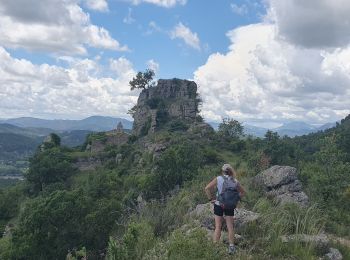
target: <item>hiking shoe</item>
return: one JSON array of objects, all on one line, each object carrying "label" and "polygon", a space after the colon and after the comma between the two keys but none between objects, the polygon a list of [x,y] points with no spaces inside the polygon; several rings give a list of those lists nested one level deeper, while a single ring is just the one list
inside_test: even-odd
[{"label": "hiking shoe", "polygon": [[230,245],[228,248],[228,253],[230,254],[234,254],[236,250],[234,245]]}]

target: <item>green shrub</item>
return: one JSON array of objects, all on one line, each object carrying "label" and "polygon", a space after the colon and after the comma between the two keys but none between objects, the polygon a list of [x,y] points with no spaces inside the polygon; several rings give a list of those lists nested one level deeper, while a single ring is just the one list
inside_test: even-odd
[{"label": "green shrub", "polygon": [[129,136],[128,139],[128,143],[131,144],[135,143],[137,141],[138,137],[135,135],[133,134]]},{"label": "green shrub", "polygon": [[222,158],[221,160],[220,155],[217,151],[210,147],[206,147],[203,151],[203,163],[206,164],[219,164],[217,163],[222,162]]},{"label": "green shrub", "polygon": [[215,246],[207,237],[206,231],[202,229],[198,228],[199,229],[187,230],[186,231],[178,230],[174,231],[169,238],[168,247],[168,256],[169,260],[176,259],[176,260],[185,259],[193,259],[191,260],[200,259],[210,259],[214,260],[216,259],[221,260],[225,255],[224,250],[217,250]]},{"label": "green shrub", "polygon": [[107,260],[117,260],[142,259],[148,250],[153,247],[156,241],[154,235],[152,227],[147,222],[144,221],[140,222],[131,222],[128,227],[122,239],[119,241],[116,239],[111,237],[108,244],[107,255]]},{"label": "green shrub", "polygon": [[0,238],[0,259],[14,259],[10,257],[13,253],[11,252],[15,250],[11,242],[11,238],[8,236],[9,237]]},{"label": "green shrub", "polygon": [[71,158],[67,154],[62,152],[59,148],[53,148],[51,149],[36,153],[34,157],[30,161],[30,168],[26,176],[28,182],[32,185],[32,189],[35,194],[43,191],[48,185],[60,182],[64,182],[71,176],[76,172],[76,168],[74,168],[71,162]]},{"label": "green shrub", "polygon": [[116,219],[118,219],[120,212],[120,204],[117,199],[92,199],[84,194],[82,191],[56,191],[45,197],[38,197],[29,201],[24,207],[19,217],[18,223],[13,232],[12,245],[17,250],[13,251],[10,259],[64,259],[68,251],[84,246],[91,249],[93,254],[105,248],[107,244],[108,235],[111,230]]},{"label": "green shrub", "polygon": [[193,207],[195,202],[192,199],[189,193],[185,191],[178,194],[163,201],[153,200],[148,202],[146,206],[142,210],[140,213],[140,218],[145,220],[151,224],[154,228],[154,233],[158,236],[162,236],[184,224],[185,218],[187,213],[191,207]]},{"label": "green shrub", "polygon": [[171,147],[164,152],[156,163],[157,167],[156,176],[155,174],[154,183],[155,189],[159,195],[164,196],[177,185],[181,186],[184,182],[193,179],[198,173],[198,169],[201,163],[202,156],[201,156],[199,148],[189,143],[185,143],[187,144],[183,144]]},{"label": "green shrub", "polygon": [[189,125],[183,120],[178,119],[176,120],[171,121],[170,125],[169,126],[169,131],[173,132],[176,131],[186,131],[189,127]]},{"label": "green shrub", "polygon": [[148,134],[149,130],[151,127],[152,120],[151,117],[149,117],[146,122],[142,127],[140,131],[140,136],[144,136]]}]

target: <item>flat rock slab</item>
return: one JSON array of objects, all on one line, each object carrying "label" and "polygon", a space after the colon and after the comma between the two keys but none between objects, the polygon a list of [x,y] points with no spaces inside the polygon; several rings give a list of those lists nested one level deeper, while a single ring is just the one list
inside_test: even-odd
[{"label": "flat rock slab", "polygon": [[329,247],[329,242],[330,242],[328,238],[325,234],[314,235],[300,234],[296,234],[294,235],[290,235],[282,236],[281,238],[282,242],[287,243],[294,242],[309,243],[314,244],[317,249],[323,251],[323,252],[327,252]]}]

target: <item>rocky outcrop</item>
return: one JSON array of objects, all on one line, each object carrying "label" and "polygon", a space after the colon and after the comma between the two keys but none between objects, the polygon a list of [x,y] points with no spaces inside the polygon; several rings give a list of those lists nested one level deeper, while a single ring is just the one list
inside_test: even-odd
[{"label": "rocky outcrop", "polygon": [[96,170],[97,168],[102,166],[102,162],[99,158],[91,157],[84,157],[86,158],[81,157],[83,158],[78,158],[76,162],[73,165],[81,171],[83,171]]},{"label": "rocky outcrop", "polygon": [[331,243],[329,238],[325,233],[321,233],[321,234],[316,235],[298,234],[282,236],[281,239],[283,243],[289,243],[294,242],[312,244],[320,253],[325,254],[324,257],[323,257],[319,259],[328,260],[342,260],[343,256],[342,255],[338,249],[329,247]]},{"label": "rocky outcrop", "polygon": [[255,177],[254,183],[265,190],[267,196],[276,199],[279,203],[283,204],[290,203],[296,203],[301,206],[307,206],[309,202],[308,196],[302,191],[302,185],[297,176],[297,172],[296,168],[288,166],[278,166],[276,165],[262,172]]},{"label": "rocky outcrop", "polygon": [[39,150],[42,152],[53,147],[61,146],[60,145],[60,137],[57,135],[53,133],[52,133],[45,137],[45,138],[43,142],[39,147]]},{"label": "rocky outcrop", "polygon": [[306,243],[310,243],[314,245],[319,251],[323,252],[327,252],[329,248],[329,244],[330,242],[328,238],[325,234],[314,235],[300,234],[295,234],[293,235],[282,236],[281,238],[282,242],[286,243],[295,242]]},{"label": "rocky outcrop", "polygon": [[[195,209],[189,213],[189,217],[193,220],[198,222],[200,226],[205,228],[209,230],[214,230],[215,228],[215,224],[213,210],[213,204],[211,203],[207,203],[205,204],[201,204],[197,205]],[[235,217],[234,215],[235,223],[234,221],[235,227],[235,229],[238,231],[248,224],[257,221],[259,217],[259,214],[245,209],[243,208],[237,208],[235,211]]]},{"label": "rocky outcrop", "polygon": [[90,151],[92,153],[97,153],[102,152],[105,148],[106,146],[110,145],[114,145],[118,146],[127,143],[130,135],[124,132],[119,129],[111,131],[107,132],[106,131],[104,138],[100,139],[92,139],[90,143],[91,144],[87,144],[86,151]]},{"label": "rocky outcrop", "polygon": [[343,258],[343,257],[339,250],[335,248],[330,248],[328,253],[325,255],[323,259],[328,260],[342,260]]},{"label": "rocky outcrop", "polygon": [[166,80],[160,79],[156,87],[151,87],[142,91],[139,96],[138,101],[134,109],[133,116],[134,120],[133,131],[134,135],[145,135],[150,132],[154,132],[160,124],[165,120],[178,119],[190,121],[195,121],[198,111],[198,103],[197,86],[195,82],[186,80],[174,79]]},{"label": "rocky outcrop", "polygon": [[190,128],[186,131],[188,132],[195,136],[199,138],[207,137],[214,134],[215,133],[214,129],[208,124],[203,122],[201,123],[196,123],[190,126]]}]

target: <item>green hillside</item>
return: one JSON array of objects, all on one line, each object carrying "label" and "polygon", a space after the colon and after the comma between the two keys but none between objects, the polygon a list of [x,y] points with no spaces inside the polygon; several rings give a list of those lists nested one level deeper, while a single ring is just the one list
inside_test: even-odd
[{"label": "green hillside", "polygon": [[[35,152],[37,148],[42,142],[47,135],[54,132],[54,130],[45,128],[24,128],[8,124],[0,124],[0,175],[17,175],[25,172],[29,164],[29,159]],[[92,132],[88,130],[74,130],[72,131],[67,131],[58,133],[62,139],[62,144],[71,147],[82,145],[85,141],[87,135]],[[0,180],[1,184],[8,183],[13,183],[13,180],[11,181]]]},{"label": "green hillside", "polygon": [[[350,259],[349,241],[350,237],[350,153],[349,116],[334,128],[326,131],[295,138],[279,137],[277,133],[267,132],[264,138],[243,137],[243,127],[236,120],[224,120],[216,132],[198,116],[188,119],[171,118],[166,106],[158,106],[160,119],[154,124],[153,118],[138,118],[140,135],[126,133],[122,131],[102,132],[89,135],[84,145],[79,148],[69,148],[60,144],[62,140],[54,134],[31,159],[25,182],[0,191],[0,234],[5,232],[0,241],[0,259],[103,259],[306,259],[320,259],[334,251],[341,253],[344,259]],[[211,208],[203,189],[207,183],[220,174],[222,163],[229,163],[236,169],[237,177],[246,190],[246,195],[241,201],[236,213],[237,251],[234,256],[228,255],[224,236],[223,243],[213,244],[211,237],[213,232],[213,214],[205,210]],[[294,187],[280,183],[274,188],[263,189],[258,184],[258,174],[274,165],[287,165],[295,168],[299,179],[293,181]],[[281,203],[277,196],[290,192],[279,188],[285,187],[300,191],[302,183],[302,194],[308,195],[308,203],[303,204],[292,201]],[[183,107],[185,96],[178,100],[174,99],[171,107],[173,114],[179,101]],[[151,106],[146,101],[143,106]],[[272,192],[284,192],[276,195]]]},{"label": "green hillside", "polygon": [[16,161],[14,160],[22,159],[28,156],[32,155],[36,147],[42,142],[43,138],[41,137],[30,137],[18,134],[12,133],[0,133],[0,160],[2,161],[11,160]]}]

